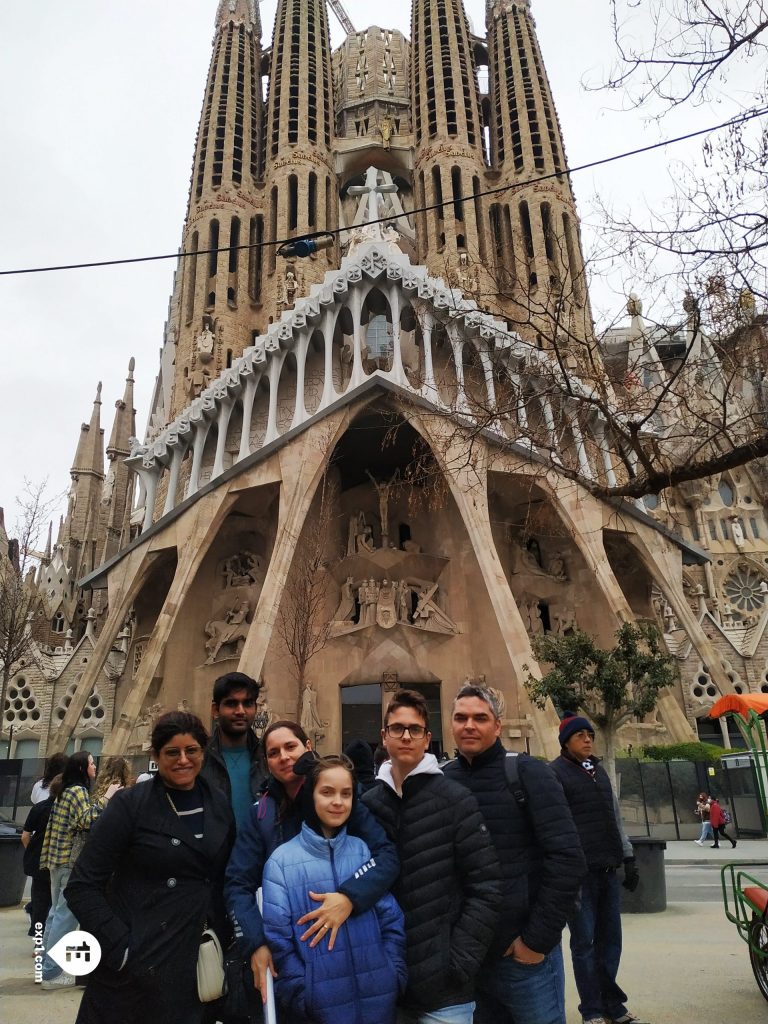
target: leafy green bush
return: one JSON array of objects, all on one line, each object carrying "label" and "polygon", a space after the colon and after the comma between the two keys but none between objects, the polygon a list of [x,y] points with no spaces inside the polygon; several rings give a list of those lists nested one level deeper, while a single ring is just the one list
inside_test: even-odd
[{"label": "leafy green bush", "polygon": [[661,761],[667,761],[679,759],[717,764],[723,755],[734,752],[711,743],[699,742],[686,742],[666,745],[651,745],[642,747],[644,756],[652,760]]}]

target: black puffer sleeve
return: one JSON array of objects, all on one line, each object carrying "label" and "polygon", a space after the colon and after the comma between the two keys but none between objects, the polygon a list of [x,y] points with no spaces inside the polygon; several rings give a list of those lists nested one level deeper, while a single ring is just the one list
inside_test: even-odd
[{"label": "black puffer sleeve", "polygon": [[535,899],[530,906],[528,918],[521,931],[521,936],[526,945],[537,952],[548,953],[560,942],[563,929],[574,908],[578,891],[587,869],[578,834],[560,782],[550,767],[534,758],[521,758],[519,766],[520,778],[527,795],[526,812],[537,844],[541,850],[540,882]]}]

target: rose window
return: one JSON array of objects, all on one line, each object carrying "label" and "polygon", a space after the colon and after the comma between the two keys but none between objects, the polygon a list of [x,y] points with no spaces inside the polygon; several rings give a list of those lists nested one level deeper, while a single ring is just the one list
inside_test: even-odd
[{"label": "rose window", "polygon": [[751,569],[740,569],[731,573],[724,583],[724,592],[732,607],[740,611],[749,613],[758,608],[762,608],[765,602],[766,595],[760,590],[764,579]]}]

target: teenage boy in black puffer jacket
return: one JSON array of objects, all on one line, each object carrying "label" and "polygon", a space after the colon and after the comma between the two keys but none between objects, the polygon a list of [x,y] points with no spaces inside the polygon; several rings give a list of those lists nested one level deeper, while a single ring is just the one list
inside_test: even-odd
[{"label": "teenage boy in black puffer jacket", "polygon": [[386,710],[382,738],[391,759],[379,771],[378,784],[362,797],[398,848],[402,871],[392,891],[404,912],[407,948],[408,984],[403,1000],[402,1024],[418,1024],[428,1017],[430,1024],[472,1024],[475,978],[493,937],[501,896],[499,863],[474,796],[444,777],[431,753],[428,710],[423,697],[414,691],[398,691]]}]

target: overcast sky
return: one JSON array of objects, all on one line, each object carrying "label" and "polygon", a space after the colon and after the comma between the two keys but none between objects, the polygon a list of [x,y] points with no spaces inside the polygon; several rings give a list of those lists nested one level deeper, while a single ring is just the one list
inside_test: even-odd
[{"label": "overcast sky", "polygon": [[[180,244],[195,136],[209,60],[217,0],[132,0],[128,3],[81,0],[38,0],[34,3],[6,3],[0,3],[0,130],[3,143],[0,158],[0,270],[175,252]],[[135,356],[137,427],[143,436],[171,287],[173,260],[142,265],[0,277],[0,307],[3,313],[0,382],[0,499],[9,527],[15,519],[15,499],[26,477],[36,482],[47,478],[49,494],[65,491],[82,421],[88,419],[98,380],[103,381],[102,425],[109,435],[116,400],[122,396],[129,357]],[[619,112],[620,98],[600,92],[584,92],[582,79],[597,82],[614,60],[606,0],[533,0],[538,33],[560,117],[571,167],[720,121],[732,111],[721,106],[683,112],[659,124],[646,122],[637,112]],[[694,147],[676,147],[575,176],[573,182],[589,248],[594,194],[620,208],[654,206],[668,193],[671,160],[693,158]],[[346,7],[357,29],[381,18],[381,3],[347,0]],[[398,0],[387,5],[392,26],[409,34],[410,3]],[[485,0],[470,0],[466,6],[478,34],[483,33]],[[271,40],[275,1],[261,4],[265,47]],[[597,297],[597,309],[621,308],[622,298],[604,288]],[[339,45],[343,35],[331,12],[332,44]]]}]

